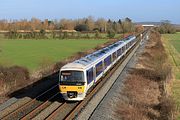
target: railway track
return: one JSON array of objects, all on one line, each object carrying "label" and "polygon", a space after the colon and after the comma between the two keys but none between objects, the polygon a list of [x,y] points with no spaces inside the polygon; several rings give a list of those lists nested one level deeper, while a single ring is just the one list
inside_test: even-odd
[{"label": "railway track", "polygon": [[39,112],[43,109],[47,107],[47,106],[51,104],[51,101],[56,100],[57,96],[58,98],[59,93],[58,89],[58,85],[56,85],[52,87],[48,90],[44,92],[35,98],[28,102],[23,105],[14,111],[1,118],[3,120],[13,120],[29,118],[31,119],[33,117]]},{"label": "railway track", "polygon": [[[93,89],[92,89],[84,100],[79,102],[69,102],[63,101],[59,94],[58,85],[54,86],[50,89],[24,105],[20,107],[16,110],[7,115],[2,118],[3,120],[7,120],[20,119],[24,120],[35,119],[44,119],[49,120],[56,119],[60,120],[65,119],[67,120],[74,119],[80,112],[88,103],[98,91],[106,82],[109,79],[122,63],[129,55],[133,50],[140,42],[140,40],[138,40],[138,41],[134,47],[120,60],[114,66],[114,67],[109,70],[108,74],[107,74],[100,80],[99,81]],[[39,118],[37,117],[42,111],[47,109],[52,103],[56,101],[60,100],[58,106],[49,113],[47,114],[49,115],[43,115],[44,117]],[[46,114],[46,112],[43,113]]]},{"label": "railway track", "polygon": [[60,93],[57,93],[54,95],[46,101],[40,105],[35,109],[33,110],[22,118],[20,119],[24,120],[28,120],[29,118],[29,120],[33,118],[34,117],[44,109],[48,107],[48,106],[52,104],[51,100],[52,101],[53,101],[57,99],[59,94]]}]

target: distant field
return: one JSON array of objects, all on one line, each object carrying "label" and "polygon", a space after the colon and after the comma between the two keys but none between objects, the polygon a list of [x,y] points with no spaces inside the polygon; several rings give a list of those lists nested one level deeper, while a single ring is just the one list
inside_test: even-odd
[{"label": "distant field", "polygon": [[67,39],[61,40],[55,40],[51,39],[45,40],[1,40],[0,38],[0,64],[4,66],[18,65],[26,67],[31,71],[33,71],[45,65],[54,63],[58,61],[60,61],[80,51],[84,51],[95,47],[99,44],[103,44],[109,40],[90,40],[92,39],[86,40],[65,40]]}]

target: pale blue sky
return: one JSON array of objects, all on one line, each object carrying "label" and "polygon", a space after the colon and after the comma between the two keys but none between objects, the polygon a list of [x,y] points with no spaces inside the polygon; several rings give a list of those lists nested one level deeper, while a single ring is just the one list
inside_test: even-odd
[{"label": "pale blue sky", "polygon": [[132,20],[137,22],[142,21],[156,21],[165,20],[167,19],[174,23],[179,23],[180,25],[180,0],[122,0],[68,0],[0,0],[0,19],[29,19],[33,17],[39,18],[42,19],[52,19],[71,18],[73,19],[86,17],[91,15],[95,17],[96,18],[103,17],[107,19],[110,18],[114,20],[118,20],[120,18],[130,17]]}]

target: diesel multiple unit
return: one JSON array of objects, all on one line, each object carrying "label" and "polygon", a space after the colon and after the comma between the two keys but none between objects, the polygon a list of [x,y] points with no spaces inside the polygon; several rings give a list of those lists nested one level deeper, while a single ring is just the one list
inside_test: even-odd
[{"label": "diesel multiple unit", "polygon": [[134,36],[128,36],[128,37],[121,40],[109,46],[99,50],[82,58],[75,61],[71,63],[69,63],[62,67],[59,74],[59,89],[65,100],[75,101],[79,101],[84,99],[89,89],[93,87],[98,81],[114,64],[126,54],[128,50],[129,50],[134,46],[137,41],[136,37]]}]

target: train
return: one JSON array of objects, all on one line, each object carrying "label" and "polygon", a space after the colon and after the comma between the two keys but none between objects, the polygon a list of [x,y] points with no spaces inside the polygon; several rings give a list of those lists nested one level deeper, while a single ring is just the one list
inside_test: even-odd
[{"label": "train", "polygon": [[136,36],[132,35],[131,35],[112,44],[93,53],[74,61],[65,65],[60,69],[59,76],[59,88],[60,92],[65,100],[70,101],[80,101],[84,99],[91,88],[96,85],[96,84],[107,72],[115,63],[119,60],[136,44],[138,40]]}]

